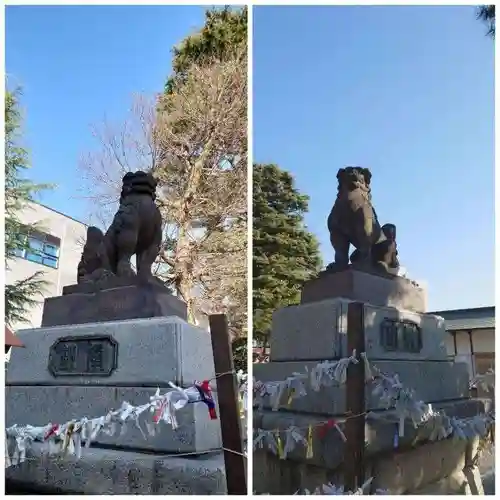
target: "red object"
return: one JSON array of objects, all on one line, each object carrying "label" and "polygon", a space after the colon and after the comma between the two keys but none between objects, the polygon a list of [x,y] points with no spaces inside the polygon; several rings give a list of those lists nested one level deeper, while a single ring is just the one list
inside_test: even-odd
[{"label": "red object", "polygon": [[6,325],[5,330],[5,346],[12,347],[25,347],[22,343]]},{"label": "red object", "polygon": [[325,437],[329,429],[335,427],[336,423],[336,421],[332,419],[328,421],[321,426],[319,430],[320,437],[323,438]]},{"label": "red object", "polygon": [[205,395],[204,402],[207,404],[211,420],[217,419],[217,414],[215,408],[215,403],[213,399],[212,392],[210,387],[210,383],[208,380],[204,380],[200,385],[200,389],[202,390]]},{"label": "red object", "polygon": [[56,433],[59,428],[59,424],[53,424],[51,428],[47,433],[44,438],[46,440]]},{"label": "red object", "polygon": [[153,421],[157,424],[159,421],[163,413],[166,403],[167,402],[163,401],[160,406],[156,411],[153,417]]}]

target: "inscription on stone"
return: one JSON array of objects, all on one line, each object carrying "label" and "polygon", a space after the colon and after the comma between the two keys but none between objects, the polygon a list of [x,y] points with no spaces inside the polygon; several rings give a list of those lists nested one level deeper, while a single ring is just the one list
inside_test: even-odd
[{"label": "inscription on stone", "polygon": [[420,327],[417,324],[410,321],[386,319],[381,323],[380,334],[381,346],[387,351],[400,352],[419,353],[423,347],[422,334]]},{"label": "inscription on stone", "polygon": [[57,340],[50,348],[48,369],[54,377],[65,376],[99,376],[103,377],[110,376],[116,368],[117,364],[118,346],[117,342],[110,336],[96,335],[86,335],[88,336],[66,337]]}]

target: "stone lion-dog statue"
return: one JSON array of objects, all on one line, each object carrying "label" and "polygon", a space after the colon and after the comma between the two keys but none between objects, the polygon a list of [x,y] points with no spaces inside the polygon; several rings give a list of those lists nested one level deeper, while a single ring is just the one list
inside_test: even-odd
[{"label": "stone lion-dog statue", "polygon": [[98,227],[90,226],[87,231],[87,238],[78,268],[78,283],[100,282],[112,276],[125,277],[134,277],[135,274],[131,266],[131,257],[136,254],[137,277],[144,281],[151,281],[152,277],[151,268],[160,250],[162,238],[162,220],[160,212],[155,203],[157,182],[150,173],[139,171],[128,173],[123,177],[119,208],[115,215],[111,225],[104,235]]},{"label": "stone lion-dog statue", "polygon": [[399,270],[399,265],[396,241],[396,227],[392,224],[387,224],[381,227],[374,208],[372,204],[370,184],[372,175],[369,169],[358,167],[340,168],[337,174],[338,186],[338,194],[327,220],[327,224],[330,235],[330,240],[335,252],[335,262],[329,265],[327,271],[340,271],[349,268],[349,249],[351,244],[356,248],[350,257],[351,263],[356,267],[370,268],[382,272],[397,274]]}]

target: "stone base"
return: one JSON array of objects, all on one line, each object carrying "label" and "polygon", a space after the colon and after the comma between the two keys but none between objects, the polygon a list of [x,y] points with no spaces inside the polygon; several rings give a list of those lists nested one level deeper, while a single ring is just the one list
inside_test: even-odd
[{"label": "stone base", "polygon": [[[313,456],[309,460],[305,455],[306,450],[303,445],[299,445],[288,454],[287,460],[279,462],[295,462],[323,468],[333,471],[341,468],[344,460],[344,443],[338,432],[328,432],[326,437],[321,437],[318,433],[314,433],[312,442]],[[265,430],[287,429],[291,426],[295,426],[301,429],[307,429],[309,425],[316,426],[325,421],[325,415],[301,412],[261,410],[255,409],[253,413],[253,427]],[[395,423],[367,417],[365,425],[365,435],[366,441],[365,454],[368,460],[373,460],[380,454],[391,454],[394,450],[394,441]],[[432,403],[432,407],[436,410],[443,410],[449,417],[466,418],[491,410],[491,403],[478,400],[473,400],[464,399],[457,401],[449,401]],[[415,428],[411,420],[406,418],[404,436],[399,438],[399,445],[402,450],[420,443],[425,445],[433,429],[421,427]],[[397,416],[394,411],[389,410],[385,414],[397,422]],[[345,417],[336,416],[335,420],[342,426]],[[258,461],[254,451],[254,482],[256,471],[255,465]],[[261,453],[268,455],[273,452],[264,449]],[[280,492],[284,494],[290,494],[295,492],[289,490]],[[464,445],[465,455],[465,441],[461,441]]]},{"label": "stone base", "polygon": [[[103,416],[113,409],[118,409],[125,400],[136,407],[148,403],[150,398],[156,391],[156,387],[143,388],[137,387],[81,387],[7,386],[6,391],[6,427],[16,424],[42,426],[55,422],[64,423],[76,418],[86,417],[91,418]],[[138,419],[145,437],[132,421],[126,424],[126,432],[120,436],[120,428],[113,437],[101,432],[93,443],[97,446],[106,445],[125,450],[138,450],[157,453],[190,453],[218,449],[222,447],[220,419],[211,420],[206,406],[203,402],[188,405],[176,413],[178,428],[174,431],[171,426],[163,422],[154,426],[155,436],[150,436],[146,427],[145,420],[152,424],[152,413],[146,412]]]},{"label": "stone base", "polygon": [[201,455],[194,457],[164,457],[160,455],[154,455],[94,448],[84,449],[80,459],[70,455],[64,458],[45,455],[41,453],[41,445],[35,442],[32,451],[28,453],[28,459],[22,464],[5,469],[7,488],[11,486],[57,491],[63,494],[81,494],[114,495],[126,494],[145,495],[210,495],[227,494],[224,461],[221,453]]},{"label": "stone base", "polygon": [[[50,422],[62,423],[85,416],[91,418],[103,416],[113,409],[119,408],[124,400],[136,405],[146,404],[159,386],[164,394],[170,382],[182,387],[190,386],[197,380],[213,379],[215,373],[210,336],[207,332],[176,317],[145,319],[21,330],[17,334],[26,347],[12,352],[6,375],[6,393],[5,408],[7,425],[19,424],[44,425]],[[210,420],[205,403],[195,403],[180,410],[177,415],[181,428],[175,433],[168,425],[161,424],[158,435],[144,439],[139,430],[131,422],[125,435],[109,438],[100,435],[99,442],[129,449],[146,449],[158,452],[198,452],[221,447],[220,420]],[[116,367],[109,376],[95,375],[54,375],[48,370],[50,347],[61,337],[71,336],[77,340],[95,334],[110,336],[117,345]],[[141,423],[151,415],[139,419]]]},{"label": "stone base", "polygon": [[[446,401],[463,399],[469,397],[469,374],[467,364],[441,361],[398,361],[380,360],[372,363],[384,373],[397,373],[402,384],[406,387],[411,387],[422,401]],[[322,386],[319,391],[314,391],[311,386],[309,378],[303,381],[307,395],[293,399],[290,405],[286,405],[286,395],[282,397],[280,408],[293,412],[303,413],[313,415],[343,415],[346,411],[346,385]],[[318,361],[308,362],[274,362],[253,364],[253,377],[262,382],[268,382],[285,379],[295,373],[303,373],[310,372],[317,365]],[[385,408],[379,397],[372,397],[373,384],[367,381],[365,388],[366,402],[366,410],[381,410]],[[267,395],[263,400],[263,408],[271,410],[271,401]]]},{"label": "stone base", "polygon": [[[93,386],[130,387],[168,387],[168,381],[183,386],[189,386],[196,380],[212,379],[215,373],[210,335],[205,331],[177,317],[157,318],[74,325],[19,330],[16,334],[26,347],[13,350],[6,374],[6,385]],[[48,369],[50,348],[61,337],[71,336],[77,338],[95,334],[111,336],[118,345],[117,366],[110,376],[82,376],[78,375],[54,377]]]},{"label": "stone base", "polygon": [[321,301],[326,299],[340,297],[356,301],[364,302],[376,306],[388,306],[403,310],[419,312],[425,312],[427,307],[425,290],[406,278],[395,276],[382,276],[350,268],[346,271],[325,273],[319,277],[311,280],[302,287],[301,303],[307,303]]},{"label": "stone base", "polygon": [[84,282],[63,287],[63,295],[67,295],[75,293],[94,293],[100,291],[113,289],[122,287],[141,286],[148,286],[154,288],[159,293],[166,293],[171,294],[171,292],[159,278],[153,276],[148,280],[142,279],[136,275],[128,277],[123,277],[111,275],[106,278],[98,282]]},{"label": "stone base", "polygon": [[[412,436],[400,438],[400,449],[393,451],[394,425],[391,432],[385,432],[383,440],[375,428],[367,437],[367,447],[365,451],[365,479],[373,477],[370,491],[372,495],[378,489],[387,490],[389,495],[414,494],[468,494],[472,491],[482,491],[477,472],[469,475],[464,467],[466,454],[467,441],[450,439],[429,442],[423,435],[419,443],[412,443]],[[285,495],[294,494],[305,489],[313,490],[322,485],[330,482],[338,486],[343,485],[343,450],[345,446],[336,433],[331,432],[320,442],[314,444],[314,454],[320,455],[322,459],[305,460],[305,446],[299,445],[300,452],[293,451],[286,460],[281,460],[269,451],[259,449],[254,452],[253,489],[257,494]],[[381,423],[377,422],[376,427],[381,430]],[[450,416],[455,413],[445,408]],[[472,442],[478,442],[475,437]],[[381,447],[383,441],[385,446]]]},{"label": "stone base", "polygon": [[42,321],[42,327],[112,321],[142,318],[176,316],[187,320],[187,308],[185,303],[171,294],[167,288],[152,284],[131,284],[131,285],[94,291],[91,285],[76,285],[64,288],[64,296],[45,298]]},{"label": "stone base", "polygon": [[[273,316],[272,331],[270,342],[271,361],[296,361],[334,359],[351,355],[347,348],[348,308],[351,299],[335,298],[316,302],[285,307],[276,311]],[[365,350],[369,360],[391,359],[420,361],[431,360],[447,361],[449,358],[446,348],[446,340],[449,335],[446,331],[444,320],[434,315],[398,310],[392,307],[383,307],[365,304],[364,309],[365,335]],[[397,351],[385,349],[381,342],[381,326],[385,320],[409,321],[421,327],[422,345],[419,351],[409,352],[403,349]]]}]

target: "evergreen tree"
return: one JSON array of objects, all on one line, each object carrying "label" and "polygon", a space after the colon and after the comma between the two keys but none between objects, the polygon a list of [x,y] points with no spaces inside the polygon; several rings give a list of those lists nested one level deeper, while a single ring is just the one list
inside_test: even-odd
[{"label": "evergreen tree", "polygon": [[253,308],[254,312],[253,337],[262,341],[270,334],[272,314],[277,308],[299,303],[301,286],[321,269],[321,261],[318,242],[314,235],[309,232],[304,224],[304,215],[308,209],[308,197],[300,193],[294,186],[293,177],[287,172],[272,164],[256,164],[253,170]]},{"label": "evergreen tree", "polygon": [[[26,248],[26,236],[35,226],[27,226],[20,221],[19,214],[32,199],[36,193],[50,186],[35,184],[23,177],[23,172],[29,167],[27,151],[19,144],[19,134],[21,123],[21,118],[19,110],[19,91],[13,92],[6,91],[5,98],[5,261],[6,268],[9,269],[9,260],[15,258],[16,251]],[[43,273],[39,271],[27,278],[5,286],[5,323],[10,326],[16,323],[25,322],[28,310],[36,304],[46,284],[42,277]]]},{"label": "evergreen tree", "polygon": [[205,23],[202,29],[184,39],[178,46],[173,48],[173,59],[172,64],[173,74],[168,80],[165,86],[166,94],[173,92],[177,86],[185,80],[186,74],[193,63],[201,64],[205,61],[209,62],[215,59],[223,62],[235,57],[246,57],[247,49],[247,8],[232,8],[227,6],[223,8],[214,8],[206,11],[205,18]]},{"label": "evergreen tree", "polygon": [[479,7],[477,15],[478,19],[486,23],[488,27],[487,35],[492,36],[490,37],[495,38],[495,5],[484,5]]}]

